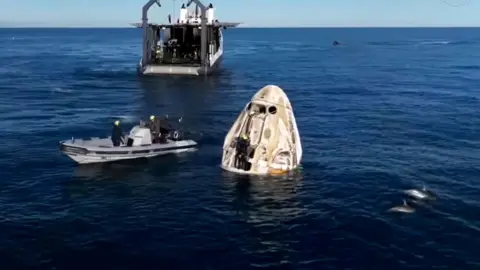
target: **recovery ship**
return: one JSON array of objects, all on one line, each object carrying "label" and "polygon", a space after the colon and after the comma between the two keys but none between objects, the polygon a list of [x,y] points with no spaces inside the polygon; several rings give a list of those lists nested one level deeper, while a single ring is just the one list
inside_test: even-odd
[{"label": "recovery ship", "polygon": [[[159,24],[149,23],[147,14],[149,9],[155,4],[161,6],[159,0],[150,0],[143,6],[142,13],[142,23],[133,24],[137,27],[143,28],[143,52],[138,68],[139,73],[143,75],[166,75],[170,74],[183,75],[209,75],[213,73],[218,69],[223,57],[224,50],[223,35],[222,30],[231,27],[236,27],[241,23],[233,23],[219,22],[215,17],[215,9],[211,3],[208,7],[198,0],[189,0],[186,4],[182,4],[180,11],[180,15],[176,22],[172,22],[170,14],[168,17],[169,24]],[[192,10],[187,9],[194,3],[196,7]]]}]

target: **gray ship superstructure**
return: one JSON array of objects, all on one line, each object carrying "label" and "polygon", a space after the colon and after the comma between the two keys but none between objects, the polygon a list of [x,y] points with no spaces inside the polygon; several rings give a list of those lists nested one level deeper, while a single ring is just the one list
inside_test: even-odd
[{"label": "gray ship superstructure", "polygon": [[[157,24],[149,23],[147,14],[149,9],[155,4],[161,6],[159,0],[150,0],[143,6],[142,15],[142,23],[133,25],[143,29],[143,52],[138,69],[140,74],[145,75],[162,75],[166,74],[189,75],[209,75],[215,72],[218,68],[222,60],[224,51],[223,30],[229,27],[236,27],[241,23],[231,23],[219,22],[215,17],[215,9],[211,3],[208,7],[204,5],[198,0],[191,0],[181,6],[179,18],[173,24],[169,14],[169,24]],[[194,10],[187,9],[192,3],[196,4]]]}]

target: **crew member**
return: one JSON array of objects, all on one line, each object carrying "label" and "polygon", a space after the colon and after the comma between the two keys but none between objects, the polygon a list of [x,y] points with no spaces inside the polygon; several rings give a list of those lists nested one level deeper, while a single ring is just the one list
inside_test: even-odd
[{"label": "crew member", "polygon": [[161,142],[166,142],[170,129],[170,126],[166,117],[161,117],[157,118],[153,115],[151,115],[150,118],[151,122],[150,123],[150,127],[152,134],[155,139],[156,142],[158,138]]},{"label": "crew member", "polygon": [[158,120],[159,131],[162,136],[168,136],[170,129],[170,125],[167,119],[168,118],[161,116]]},{"label": "crew member", "polygon": [[124,143],[122,135],[122,130],[120,126],[120,120],[119,122],[118,120],[114,122],[114,125],[112,130],[111,139],[114,146],[116,147],[120,146],[120,143]]},{"label": "crew member", "polygon": [[150,118],[150,122],[148,125],[150,129],[152,135],[152,139],[153,143],[156,143],[158,141],[159,133],[160,132],[159,129],[158,122],[154,115],[151,115]]},{"label": "crew member", "polygon": [[152,115],[150,117],[150,122],[147,124],[151,131],[154,132],[155,132],[155,117],[156,116]]},{"label": "crew member", "polygon": [[243,170],[247,170],[248,152],[248,151],[250,144],[248,136],[245,134],[241,134],[243,135],[239,137],[237,141],[236,148],[236,156],[237,156],[235,160],[237,161],[236,167]]}]

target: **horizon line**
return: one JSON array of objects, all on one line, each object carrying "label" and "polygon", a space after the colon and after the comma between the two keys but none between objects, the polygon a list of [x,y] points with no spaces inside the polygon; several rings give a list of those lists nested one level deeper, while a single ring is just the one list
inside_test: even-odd
[{"label": "horizon line", "polygon": [[[298,29],[311,28],[315,29],[326,28],[480,28],[480,26],[447,26],[449,25],[441,26],[421,26],[423,25],[415,26],[411,26],[408,25],[404,26],[240,26],[228,29],[240,28],[247,29]],[[70,26],[1,26],[0,24],[0,29],[140,29],[132,26]]]}]

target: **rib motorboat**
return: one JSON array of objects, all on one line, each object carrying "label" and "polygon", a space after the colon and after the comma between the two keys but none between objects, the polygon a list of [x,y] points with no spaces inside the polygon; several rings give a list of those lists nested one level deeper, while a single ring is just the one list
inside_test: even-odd
[{"label": "rib motorboat", "polygon": [[225,138],[223,147],[222,168],[229,171],[241,174],[264,175],[274,175],[285,174],[297,168],[300,164],[302,157],[303,150],[297,125],[290,101],[285,93],[280,87],[273,85],[267,85],[258,91],[244,108],[236,120]]},{"label": "rib motorboat", "polygon": [[185,139],[181,130],[172,130],[168,136],[161,142],[156,142],[159,140],[152,140],[152,133],[150,128],[140,125],[136,125],[130,130],[129,134],[123,134],[122,141],[126,143],[120,143],[120,146],[114,146],[110,136],[105,138],[93,137],[87,140],[74,138],[60,142],[60,150],[79,164],[100,163],[141,158],[149,158],[161,155],[178,153],[195,150],[197,145],[196,141]]},{"label": "rib motorboat", "polygon": [[[135,26],[139,28],[143,28],[143,50],[142,57],[139,63],[138,70],[141,75],[209,75],[213,73],[218,69],[223,57],[224,49],[223,35],[222,31],[229,28],[238,26],[241,23],[227,22],[220,22],[215,17],[215,9],[211,3],[207,7],[199,0],[189,0],[186,4],[182,4],[180,11],[179,18],[172,23],[172,17],[168,14],[168,23],[162,24],[148,23],[148,10],[155,4],[161,7],[160,0],[150,0],[143,6],[142,13],[142,22],[133,24]],[[193,2],[195,5],[195,9],[188,9]]]}]

